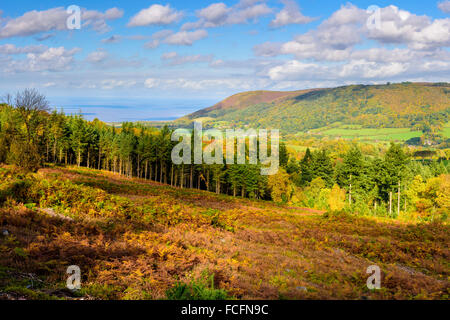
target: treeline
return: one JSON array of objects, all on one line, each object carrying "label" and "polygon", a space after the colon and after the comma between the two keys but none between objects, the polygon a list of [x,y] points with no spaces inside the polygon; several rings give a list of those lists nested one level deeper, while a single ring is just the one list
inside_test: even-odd
[{"label": "treeline", "polygon": [[435,217],[446,218],[450,212],[450,166],[443,161],[413,161],[401,145],[391,143],[389,148],[382,157],[365,156],[358,145],[354,145],[345,153],[332,158],[326,149],[311,152],[308,147],[302,159],[298,160],[290,158],[284,170],[281,170],[278,175],[268,178],[278,182],[272,191],[279,200],[296,203],[307,207],[328,210],[343,210],[357,212],[361,214],[378,215],[396,217],[400,214],[415,214],[427,219]]},{"label": "treeline", "polygon": [[0,162],[14,164],[34,172],[45,163],[64,165],[74,165],[110,171],[122,175],[150,180],[182,188],[192,188],[236,196],[270,200],[326,210],[346,210],[369,214],[396,216],[401,212],[418,212],[424,216],[449,213],[450,190],[449,169],[443,162],[434,161],[423,163],[412,161],[401,146],[392,144],[382,157],[365,155],[357,145],[342,154],[331,153],[326,149],[312,152],[308,149],[300,161],[290,157],[284,144],[280,143],[280,171],[274,176],[261,176],[261,164],[230,165],[222,164],[205,165],[174,165],[171,160],[171,151],[178,142],[171,141],[172,130],[166,126],[160,129],[125,122],[119,127],[110,126],[98,120],[86,121],[79,115],[66,116],[63,112],[50,112],[45,97],[34,90],[25,90],[14,97],[8,96],[5,103],[0,106]]},{"label": "treeline", "polygon": [[[67,116],[62,112],[49,112],[48,105],[44,97],[34,90],[25,90],[0,107],[0,161],[16,165],[34,171],[45,163],[80,166],[111,171],[121,175],[146,179],[184,188],[193,188],[244,197],[264,199],[270,199],[266,176],[260,174],[261,164],[229,165],[189,165],[185,164],[174,165],[171,160],[171,151],[178,142],[171,141],[172,130],[165,126],[160,130],[139,124],[124,123],[119,127],[110,126],[98,120],[85,121],[80,114]],[[283,144],[280,148],[281,159],[287,159],[286,148]]]}]

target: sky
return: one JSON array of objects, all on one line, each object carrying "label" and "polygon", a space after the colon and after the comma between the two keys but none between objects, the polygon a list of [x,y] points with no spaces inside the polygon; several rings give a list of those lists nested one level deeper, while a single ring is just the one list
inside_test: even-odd
[{"label": "sky", "polygon": [[[82,111],[87,118],[98,117],[106,121],[145,120],[174,118],[211,105],[235,93],[251,90],[294,90],[345,85],[411,81],[449,82],[450,76],[450,1],[400,1],[355,0],[351,2],[324,0],[236,0],[219,2],[209,1],[92,1],[19,0],[0,2],[0,95],[26,88],[35,88],[44,93],[54,107],[62,107],[69,112]],[[72,4],[80,9],[80,28],[76,28],[77,11],[66,11]]]}]

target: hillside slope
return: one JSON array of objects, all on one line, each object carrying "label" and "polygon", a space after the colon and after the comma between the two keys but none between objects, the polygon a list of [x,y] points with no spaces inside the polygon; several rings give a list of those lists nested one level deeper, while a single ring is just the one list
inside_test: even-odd
[{"label": "hillside slope", "polygon": [[358,124],[368,128],[391,127],[417,127],[427,123],[432,124],[448,122],[450,111],[450,83],[402,83],[400,84],[372,85],[354,85],[335,88],[308,90],[282,93],[262,91],[246,92],[235,95],[209,108],[201,110],[180,119],[180,121],[191,121],[197,118],[206,117],[213,123],[219,121],[223,124],[268,128],[279,128],[286,132],[293,133],[327,126],[336,122],[347,124]]},{"label": "hillside slope", "polygon": [[[368,299],[447,299],[449,291],[449,226],[444,224],[407,224],[392,220],[381,220],[348,215],[330,215],[313,210],[276,205],[272,203],[221,196],[201,191],[174,188],[153,182],[126,178],[107,172],[74,168],[47,168],[34,175],[16,173],[12,167],[2,167],[0,171],[0,199],[5,195],[15,195],[0,206],[0,221],[3,231],[0,235],[0,298],[13,299],[73,298],[98,299],[166,299],[167,291],[179,281],[188,283],[193,279],[200,279],[206,272],[214,276],[215,288],[226,291],[229,297],[240,299]],[[69,265],[79,265],[82,273],[81,290],[75,295],[64,288],[67,277],[66,270]],[[382,290],[369,291],[366,286],[367,266],[378,265],[382,271]],[[22,193],[13,192],[20,185]]]}]

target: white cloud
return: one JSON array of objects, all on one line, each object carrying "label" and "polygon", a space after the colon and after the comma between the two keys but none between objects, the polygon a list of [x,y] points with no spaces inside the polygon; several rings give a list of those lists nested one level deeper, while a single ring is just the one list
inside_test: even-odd
[{"label": "white cloud", "polygon": [[179,55],[175,52],[169,52],[165,53],[160,57],[165,60],[177,58],[176,57]]},{"label": "white cloud", "polygon": [[38,53],[42,53],[48,49],[49,48],[43,45],[33,45],[22,47],[17,47],[13,44],[3,44],[5,45],[0,45],[0,54],[4,54],[8,55],[19,54]]},{"label": "white cloud", "polygon": [[183,13],[171,8],[170,5],[163,6],[158,4],[153,4],[149,8],[141,10],[139,13],[132,17],[128,25],[130,27],[144,26],[153,25],[166,25],[171,24],[178,21],[183,17]]},{"label": "white cloud", "polygon": [[425,16],[417,16],[394,6],[383,7],[380,12],[381,20],[380,28],[368,28],[366,23],[370,13],[349,4],[342,7],[323,22],[317,28],[297,36],[293,40],[283,44],[273,43],[264,43],[254,47],[254,54],[261,56],[275,56],[281,54],[293,55],[298,59],[312,59],[318,61],[344,61],[352,58],[357,50],[355,46],[367,40],[375,40],[382,44],[403,44],[414,50],[435,50],[450,45],[450,19],[438,19],[432,20]]},{"label": "white cloud", "polygon": [[227,25],[248,23],[250,21],[269,14],[274,11],[266,5],[262,0],[241,0],[239,3],[232,7],[228,7],[225,3],[214,3],[203,9],[197,11],[197,17],[200,19],[195,22],[190,22],[186,23],[182,26],[182,30],[189,30],[201,28],[212,28]]},{"label": "white cloud", "polygon": [[280,12],[278,12],[275,18],[270,25],[273,27],[280,27],[292,24],[306,24],[311,22],[315,19],[310,17],[305,16],[301,13],[300,9],[296,2],[291,0],[284,0],[283,2],[285,6]]},{"label": "white cloud", "polygon": [[97,63],[104,62],[108,57],[109,56],[107,52],[103,49],[100,49],[91,53],[87,56],[86,61],[90,62],[91,63]]},{"label": "white cloud", "polygon": [[343,78],[363,78],[370,79],[387,78],[396,76],[408,70],[408,65],[403,63],[396,62],[380,63],[373,62],[369,62],[365,60],[353,60],[341,66],[338,75]]},{"label": "white cloud", "polygon": [[363,29],[369,39],[377,40],[381,43],[394,44],[405,44],[412,48],[419,49],[425,49],[446,46],[450,46],[450,18],[432,20],[426,16],[419,16],[403,10],[391,5],[385,8],[382,8],[380,13],[381,17],[381,21],[380,28]]},{"label": "white cloud", "polygon": [[7,73],[30,72],[35,72],[52,71],[54,72],[67,71],[72,69],[74,62],[74,55],[82,50],[78,48],[68,50],[63,47],[59,47],[55,48],[49,48],[41,52],[38,50],[34,52],[26,54],[25,59],[19,59],[9,60],[7,64],[0,69]]},{"label": "white cloud", "polygon": [[110,79],[106,80],[103,80],[101,83],[101,88],[107,90],[109,90],[120,87],[121,88],[128,88],[133,86],[136,85],[137,82],[133,80],[123,80]]},{"label": "white cloud", "polygon": [[160,59],[168,61],[168,64],[172,66],[185,64],[194,63],[207,63],[212,61],[214,57],[211,53],[211,55],[199,55],[201,54],[193,55],[189,55],[181,56],[176,53],[176,52],[167,52],[162,55]]},{"label": "white cloud", "polygon": [[[0,28],[0,39],[21,36],[27,36],[54,30],[67,30],[67,24],[66,22],[69,15],[63,7],[54,8],[42,11],[37,11],[35,10],[27,12],[23,15],[17,18],[9,20],[2,26]],[[98,32],[106,32],[109,28],[106,23],[107,20],[112,20],[120,18],[124,12],[116,8],[112,8],[103,13],[98,11],[82,9],[82,13],[81,18],[83,22],[83,27],[88,27],[88,26]]]},{"label": "white cloud", "polygon": [[160,80],[153,78],[150,78],[146,79],[144,83],[145,87],[149,88],[150,89],[158,86],[160,82]]},{"label": "white cloud", "polygon": [[301,78],[304,79],[309,78],[312,76],[316,77],[319,74],[323,72],[323,68],[317,64],[305,63],[295,60],[291,60],[280,66],[273,67],[269,70],[268,75],[271,80],[279,81],[280,80],[289,80]]},{"label": "white cloud", "polygon": [[444,1],[438,3],[438,7],[442,12],[446,13],[450,13],[450,1],[448,0]]},{"label": "white cloud", "polygon": [[159,47],[160,43],[160,40],[156,39],[154,39],[150,41],[145,43],[144,46],[145,48],[150,49],[154,49],[158,47]]},{"label": "white cloud", "polygon": [[222,3],[215,3],[199,11],[198,12],[197,16],[205,20],[206,24],[204,25],[217,26],[225,23],[228,17],[228,15],[232,9],[228,7],[227,6],[226,4]]},{"label": "white cloud", "polygon": [[183,90],[198,91],[215,89],[248,90],[264,87],[268,84],[267,80],[255,80],[232,78],[210,79],[204,79],[200,80],[183,78],[171,79],[165,79],[149,78],[144,81],[145,87],[149,89],[156,89],[154,88],[169,90],[173,89],[178,90]]},{"label": "white cloud", "polygon": [[138,68],[143,66],[146,60],[138,57],[140,56],[135,55],[131,57],[125,58],[117,58],[111,55],[103,48],[100,48],[92,52],[86,57],[85,61],[90,64],[89,68],[94,68],[101,70],[121,68],[121,69],[130,68]]},{"label": "white cloud", "polygon": [[165,43],[167,43],[173,45],[180,45],[191,46],[194,42],[205,38],[208,36],[208,32],[206,30],[200,29],[202,30],[190,31],[180,31],[177,33],[173,34],[169,36],[165,39]]},{"label": "white cloud", "polygon": [[264,3],[260,3],[238,10],[236,10],[230,14],[227,23],[230,24],[237,24],[246,23],[250,20],[253,20],[266,15],[270,14],[273,10]]},{"label": "white cloud", "polygon": [[82,10],[81,21],[82,19],[82,28],[90,25],[92,29],[100,33],[107,32],[111,30],[109,26],[106,23],[107,20],[114,20],[122,18],[124,11],[114,7],[105,11],[105,13],[93,10]]},{"label": "white cloud", "polygon": [[254,46],[253,50],[255,55],[257,56],[268,57],[272,57],[276,56],[280,54],[281,44],[279,43],[270,42],[267,42]]},{"label": "white cloud", "polygon": [[[279,55],[293,55],[295,59],[279,65],[272,66],[260,71],[274,82],[292,83],[300,81],[324,81],[340,83],[349,82],[392,81],[396,79],[402,80],[414,78],[429,79],[441,79],[450,70],[450,54],[447,49],[450,44],[450,19],[432,19],[426,16],[418,16],[393,6],[382,8],[380,12],[380,28],[369,28],[366,23],[370,13],[350,4],[343,6],[320,24],[317,28],[297,36],[292,40],[281,44],[267,42],[254,47],[254,54],[260,56],[273,57]],[[357,45],[369,44],[369,48],[360,49]],[[370,43],[371,39],[379,43],[376,48]],[[385,48],[384,44],[393,45]]]}]

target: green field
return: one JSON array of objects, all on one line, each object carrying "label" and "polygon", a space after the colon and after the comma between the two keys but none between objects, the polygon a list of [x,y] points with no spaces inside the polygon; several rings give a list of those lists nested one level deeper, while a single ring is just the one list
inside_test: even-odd
[{"label": "green field", "polygon": [[346,139],[350,139],[359,138],[365,140],[390,140],[405,141],[412,138],[419,137],[422,135],[422,131],[412,131],[407,128],[384,128],[374,129],[370,128],[360,129],[354,129],[334,128],[326,130],[317,132],[319,134],[327,136],[336,136],[341,137]]},{"label": "green field", "polygon": [[444,135],[446,138],[450,138],[450,120],[449,123],[448,121],[444,127],[443,131]]},{"label": "green field", "polygon": [[[412,138],[420,137],[423,133],[418,130],[414,131],[409,128],[364,128],[358,125],[350,125],[334,124],[334,125],[311,130],[306,133],[315,135],[344,138],[345,139],[358,139],[366,141],[406,141]],[[443,133],[446,138],[450,138],[450,121],[444,126]]]}]

